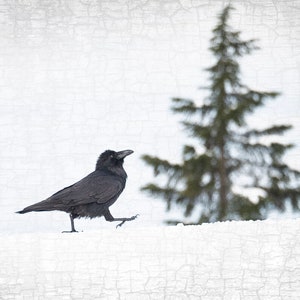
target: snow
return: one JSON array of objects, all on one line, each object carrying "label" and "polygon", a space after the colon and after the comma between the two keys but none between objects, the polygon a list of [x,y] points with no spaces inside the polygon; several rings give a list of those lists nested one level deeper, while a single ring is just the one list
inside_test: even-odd
[{"label": "snow", "polygon": [[300,219],[278,220],[236,222],[222,222],[197,226],[143,227],[129,228],[125,226],[119,229],[106,229],[69,234],[55,233],[0,234],[0,299],[180,299],[296,299],[300,293]]}]

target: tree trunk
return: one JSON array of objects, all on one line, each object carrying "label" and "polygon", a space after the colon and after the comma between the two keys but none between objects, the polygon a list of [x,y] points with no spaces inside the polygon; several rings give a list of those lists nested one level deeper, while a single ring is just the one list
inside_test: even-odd
[{"label": "tree trunk", "polygon": [[224,146],[224,142],[222,140],[220,148],[220,155],[219,172],[220,180],[219,197],[219,201],[220,205],[219,210],[219,221],[221,221],[225,219],[227,212],[227,189],[226,166],[226,162]]}]

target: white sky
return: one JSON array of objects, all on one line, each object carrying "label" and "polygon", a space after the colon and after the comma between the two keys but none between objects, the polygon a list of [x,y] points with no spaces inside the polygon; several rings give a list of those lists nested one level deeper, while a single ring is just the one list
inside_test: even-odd
[{"label": "white sky", "polygon": [[[160,224],[165,217],[163,201],[150,198],[138,191],[140,187],[151,180],[151,170],[142,163],[140,156],[145,153],[175,160],[180,158],[181,148],[187,139],[178,122],[180,118],[169,111],[171,97],[182,97],[201,100],[201,92],[197,87],[205,85],[207,74],[202,70],[213,62],[208,49],[212,29],[217,21],[216,17],[227,1],[87,1],[37,1],[0,2],[0,97],[1,127],[0,136],[1,150],[0,183],[1,227],[10,231],[31,230],[58,230],[70,225],[67,215],[60,213],[44,213],[19,216],[13,212],[49,196],[58,190],[77,181],[93,170],[99,153],[107,149],[119,150],[132,149],[136,152],[126,160],[125,165],[129,178],[126,190],[111,210],[115,216],[130,216],[140,212],[140,220],[126,226]],[[241,61],[244,83],[255,89],[280,91],[283,95],[256,113],[251,122],[259,127],[279,123],[293,124],[294,128],[283,140],[298,144],[287,159],[294,168],[300,169],[300,114],[300,38],[299,1],[231,1],[236,9],[232,14],[231,23],[233,27],[241,30],[244,38],[258,38],[261,49]],[[77,222],[85,229],[112,225],[99,220]]]}]

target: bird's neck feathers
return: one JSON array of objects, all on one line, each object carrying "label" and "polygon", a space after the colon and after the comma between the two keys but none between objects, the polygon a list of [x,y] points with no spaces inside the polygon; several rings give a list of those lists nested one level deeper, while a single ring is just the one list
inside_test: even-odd
[{"label": "bird's neck feathers", "polygon": [[114,164],[106,164],[98,160],[96,166],[96,171],[102,171],[110,173],[111,175],[115,175],[120,176],[126,179],[127,178],[127,174],[124,169],[123,166],[123,161],[119,161]]}]

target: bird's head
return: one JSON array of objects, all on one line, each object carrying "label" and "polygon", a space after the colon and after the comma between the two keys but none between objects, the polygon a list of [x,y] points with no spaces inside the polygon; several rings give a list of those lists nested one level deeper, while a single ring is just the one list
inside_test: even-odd
[{"label": "bird's head", "polygon": [[123,164],[124,160],[124,158],[127,156],[133,153],[133,151],[131,150],[125,150],[117,152],[115,151],[109,150],[107,150],[101,154],[98,159],[96,166],[96,170],[102,169],[105,168],[109,169],[124,165]]}]

